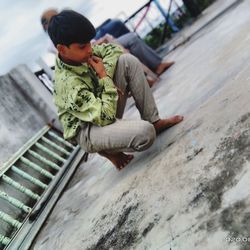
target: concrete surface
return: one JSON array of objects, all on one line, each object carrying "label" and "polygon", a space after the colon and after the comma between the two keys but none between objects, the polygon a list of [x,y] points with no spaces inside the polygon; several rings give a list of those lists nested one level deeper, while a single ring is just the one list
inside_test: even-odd
[{"label": "concrete surface", "polygon": [[1,88],[0,95],[0,146],[1,149],[0,154],[0,171],[4,162],[5,162],[33,136],[37,132],[50,121],[57,116],[56,113],[55,107],[52,101],[52,96],[36,77],[29,69],[28,66],[20,65],[7,74],[0,77],[0,84]]},{"label": "concrete surface", "polygon": [[[246,0],[225,13],[167,56],[166,60],[174,59],[177,63],[161,76],[161,81],[152,88],[162,117],[179,113],[186,116],[183,122],[160,135],[152,147],[143,153],[136,153],[135,158],[127,168],[119,173],[106,159],[92,154],[87,163],[82,164],[55,208],[32,248],[36,250],[108,250],[136,249],[141,250],[226,250],[250,250],[250,104],[250,36],[249,32],[250,22],[250,1]],[[139,118],[138,113],[130,100],[125,117]],[[227,4],[225,0],[218,0],[220,5]]]},{"label": "concrete surface", "polygon": [[222,1],[216,1],[208,7],[205,9],[203,11],[198,17],[189,22],[184,26],[180,32],[174,34],[171,40],[168,41],[159,48],[157,49],[158,53],[162,55],[163,56],[171,52],[177,48],[181,45],[185,43],[194,36],[207,26],[209,25],[217,19],[221,17],[226,12],[233,8],[242,2],[242,0],[226,0]]}]

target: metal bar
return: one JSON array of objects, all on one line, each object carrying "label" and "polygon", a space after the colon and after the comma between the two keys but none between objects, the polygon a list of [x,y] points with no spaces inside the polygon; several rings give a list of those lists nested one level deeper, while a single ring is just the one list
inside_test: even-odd
[{"label": "metal bar", "polygon": [[22,222],[21,224],[18,220],[16,220],[9,215],[1,211],[0,212],[0,219],[4,220],[6,222],[14,227],[16,227],[18,229],[22,226]]},{"label": "metal bar", "polygon": [[[3,191],[0,191],[0,199],[4,200],[28,214],[25,217],[24,221],[20,222],[16,219],[5,213],[0,210],[0,220],[4,221],[16,228],[16,230],[12,230],[10,238],[0,234],[0,244],[5,245],[4,249],[28,249],[27,247],[22,248],[21,245],[30,245],[45,219],[58,199],[60,194],[79,164],[85,152],[77,153],[81,150],[79,146],[74,147],[73,145],[67,142],[53,132],[47,127],[43,134],[40,134],[40,138],[36,137],[36,140],[29,144],[29,147],[24,150],[13,161],[9,162],[8,166],[2,174],[2,180],[16,189],[32,198],[37,200],[35,206],[29,207],[20,200]],[[45,190],[44,194],[41,197],[30,189],[10,177],[5,173],[8,169],[26,180],[31,182]],[[13,163],[19,160],[27,167],[29,167],[37,171],[43,175],[53,180],[49,186],[24,171],[13,165]],[[39,154],[30,148],[34,145],[39,149],[55,159],[63,163],[61,168],[58,161],[58,165],[50,160]],[[32,162],[32,159],[28,159],[22,154],[27,153],[42,162],[40,163]],[[50,167],[59,171],[55,176],[43,167]],[[45,137],[46,130],[53,137],[51,141]],[[61,147],[59,142],[64,143]],[[35,224],[34,230],[31,226]],[[14,248],[12,242],[16,243]],[[38,139],[42,139],[39,144]],[[41,141],[46,142],[41,145]],[[43,218],[40,219],[41,212]],[[17,236],[17,242],[14,240]],[[35,222],[39,219],[39,223]]]},{"label": "metal bar", "polygon": [[1,198],[7,201],[11,204],[15,206],[16,207],[21,209],[27,213],[30,213],[32,209],[24,204],[20,201],[17,199],[10,196],[6,193],[2,191],[0,191],[0,198]]},{"label": "metal bar", "polygon": [[25,179],[38,186],[44,189],[45,189],[49,186],[45,184],[39,180],[26,173],[18,168],[14,166],[12,166],[11,169],[12,171]]},{"label": "metal bar", "polygon": [[36,62],[37,62],[39,66],[43,69],[45,73],[49,76],[50,80],[53,80],[54,76],[54,74],[52,70],[46,63],[42,57],[39,57]]},{"label": "metal bar", "polygon": [[5,162],[1,168],[0,175],[0,176],[8,170],[10,166],[14,164],[18,159],[21,155],[23,155],[25,151],[31,147],[35,142],[39,140],[41,136],[45,134],[50,128],[49,126],[45,126],[26,143],[22,146],[22,148],[17,151],[6,163]]},{"label": "metal bar", "polygon": [[46,159],[46,158],[37,153],[32,150],[28,150],[28,151],[31,155],[45,164],[56,170],[60,170],[60,167],[58,165],[51,161]]},{"label": "metal bar", "polygon": [[73,149],[75,148],[72,144],[66,141],[62,138],[57,135],[51,131],[49,131],[48,134],[60,142],[69,147]]},{"label": "metal bar", "polygon": [[19,191],[25,194],[34,199],[38,200],[40,197],[39,195],[33,192],[29,189],[20,184],[12,179],[6,175],[3,175],[2,178],[5,182],[12,186]]},{"label": "metal bar", "polygon": [[67,167],[73,160],[75,156],[80,149],[80,145],[79,147],[78,145],[71,155],[67,161],[63,166],[62,169],[59,174],[56,175],[55,178],[51,184],[48,189],[39,202],[39,205],[36,205],[36,206],[33,210],[30,216],[30,220],[33,220],[35,216],[36,217],[46,204],[51,196],[53,192],[53,189],[54,191],[57,184],[58,186],[58,183],[61,177],[65,171],[69,171],[66,169],[68,169]]},{"label": "metal bar", "polygon": [[134,32],[136,32],[136,31],[141,24],[142,22],[145,18],[150,8],[150,4],[149,4],[146,9],[146,10],[142,16],[139,21],[136,25],[134,29]]},{"label": "metal bar", "polygon": [[70,154],[70,152],[65,149],[64,148],[59,146],[50,140],[43,136],[41,139],[43,141],[52,147],[56,149],[62,153],[66,154],[68,157]]},{"label": "metal bar", "polygon": [[30,167],[41,173],[43,175],[51,179],[55,178],[54,177],[54,175],[53,175],[49,172],[48,171],[43,169],[43,168],[36,164],[24,157],[20,157],[20,160],[29,167]]},{"label": "metal bar", "polygon": [[35,145],[44,152],[48,154],[50,156],[56,159],[57,160],[58,160],[64,163],[66,160],[59,155],[52,151],[47,148],[38,142],[35,144]]},{"label": "metal bar", "polygon": [[[38,217],[35,217],[33,221],[28,220],[24,222],[22,229],[18,235],[17,233],[8,246],[7,246],[6,250],[11,250],[15,249],[24,250],[30,249],[31,245],[40,229],[53,208],[55,204],[59,198],[65,187],[80,164],[79,164],[82,160],[83,155],[84,157],[84,152],[82,151],[79,152],[80,148],[78,145],[70,157],[66,164],[62,167],[62,171],[59,172],[63,174],[59,177],[58,175],[58,181],[53,183],[54,187],[51,187],[52,192],[51,194],[47,193],[47,197],[44,197],[45,200],[41,203],[47,202],[46,203],[46,207],[40,211],[41,207],[39,210]],[[53,195],[54,191],[56,194]]]},{"label": "metal bar", "polygon": [[151,0],[149,1],[140,8],[129,17],[125,20],[124,19],[124,23],[128,22],[129,20],[133,18],[142,10],[149,5],[152,1],[153,0]]},{"label": "metal bar", "polygon": [[153,0],[153,1],[160,12],[165,19],[166,22],[171,28],[174,32],[178,32],[180,29],[176,26],[174,22],[171,18],[170,13],[170,9],[172,4],[172,0],[170,0],[169,9],[168,8],[168,13],[165,12],[158,0]]},{"label": "metal bar", "polygon": [[0,235],[0,243],[4,245],[8,245],[10,243],[11,239],[2,235],[1,233]]}]

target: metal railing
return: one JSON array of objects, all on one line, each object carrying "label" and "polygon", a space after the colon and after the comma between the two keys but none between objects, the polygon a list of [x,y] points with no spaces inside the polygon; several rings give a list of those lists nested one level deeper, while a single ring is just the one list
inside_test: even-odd
[{"label": "metal railing", "polygon": [[33,240],[46,218],[45,214],[49,213],[58,198],[60,193],[78,165],[82,158],[84,152],[79,153],[80,149],[79,146],[74,146],[62,138],[58,131],[47,125],[41,130],[24,145],[9,161],[4,164],[0,173],[0,249],[28,249]]}]

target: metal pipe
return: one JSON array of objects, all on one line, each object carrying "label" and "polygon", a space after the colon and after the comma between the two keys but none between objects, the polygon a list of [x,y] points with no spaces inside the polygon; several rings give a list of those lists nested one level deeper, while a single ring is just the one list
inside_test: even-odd
[{"label": "metal pipe", "polygon": [[[174,32],[178,32],[179,30],[179,29],[172,20],[170,16],[170,7],[168,13],[166,13],[160,4],[158,0],[153,0],[153,1],[158,9],[165,19],[166,22],[171,28]],[[172,0],[171,0],[170,5],[171,7]]]},{"label": "metal pipe", "polygon": [[16,207],[21,209],[27,213],[30,213],[32,209],[31,208],[27,206],[23,203],[17,199],[10,196],[6,193],[2,191],[0,191],[0,198],[1,198],[5,200]]},{"label": "metal pipe", "polygon": [[37,216],[50,199],[56,188],[59,184],[59,180],[63,177],[61,177],[64,173],[64,172],[68,171],[68,170],[67,166],[72,162],[75,156],[78,152],[80,149],[80,148],[78,145],[67,161],[63,166],[62,169],[59,174],[56,175],[54,180],[49,187],[44,196],[42,196],[41,200],[40,200],[38,205],[34,209],[29,217],[32,222]]},{"label": "metal pipe", "polygon": [[12,186],[19,191],[25,194],[34,199],[38,200],[40,197],[39,195],[33,192],[29,189],[20,184],[12,179],[6,175],[3,175],[2,178],[6,183]]},{"label": "metal pipe", "polygon": [[35,145],[41,150],[46,153],[50,156],[57,160],[61,161],[63,164],[66,160],[59,155],[52,151],[47,148],[41,144],[37,142]]},{"label": "metal pipe", "polygon": [[36,164],[24,157],[20,157],[20,160],[29,167],[30,167],[39,172],[43,175],[51,179],[55,178],[54,177],[54,175],[53,175],[49,172],[48,171],[43,169],[43,168]]},{"label": "metal pipe", "polygon": [[0,243],[4,245],[8,245],[10,243],[11,239],[2,235],[1,233],[0,235]]},{"label": "metal pipe", "polygon": [[49,186],[47,185],[34,177],[26,173],[15,166],[12,166],[11,169],[12,171],[25,179],[42,188],[45,189]]},{"label": "metal pipe", "polygon": [[60,170],[60,167],[58,165],[42,156],[34,151],[30,149],[30,150],[27,151],[34,157],[45,164],[46,165],[47,165],[56,170]]},{"label": "metal pipe", "polygon": [[49,135],[65,145],[73,149],[75,148],[72,144],[66,141],[62,138],[57,135],[51,131],[48,132]]},{"label": "metal pipe", "polygon": [[9,215],[1,211],[0,212],[0,219],[4,220],[6,222],[14,227],[16,227],[18,230],[22,225],[22,223],[17,220],[16,220]]},{"label": "metal pipe", "polygon": [[19,158],[19,157],[23,155],[34,143],[39,140],[41,136],[45,134],[50,128],[49,126],[45,126],[26,143],[23,146],[1,167],[0,176],[11,167],[9,166],[13,165]]},{"label": "metal pipe", "polygon": [[43,141],[52,147],[56,149],[62,153],[66,154],[68,157],[70,154],[70,152],[65,149],[64,148],[59,146],[50,140],[43,136],[41,139]]}]

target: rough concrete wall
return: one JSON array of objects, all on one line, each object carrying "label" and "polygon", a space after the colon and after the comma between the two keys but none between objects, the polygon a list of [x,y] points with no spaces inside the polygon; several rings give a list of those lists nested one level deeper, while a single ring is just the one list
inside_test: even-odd
[{"label": "rough concrete wall", "polygon": [[2,164],[25,143],[29,139],[46,124],[56,117],[55,109],[52,102],[52,96],[29,69],[25,66],[21,65],[14,69],[9,73],[3,76],[0,76],[0,115],[1,119],[0,126],[0,170]]}]

